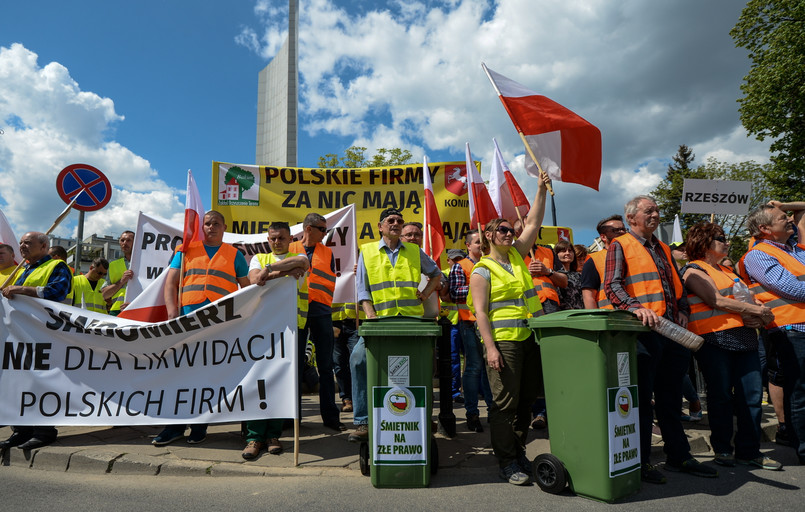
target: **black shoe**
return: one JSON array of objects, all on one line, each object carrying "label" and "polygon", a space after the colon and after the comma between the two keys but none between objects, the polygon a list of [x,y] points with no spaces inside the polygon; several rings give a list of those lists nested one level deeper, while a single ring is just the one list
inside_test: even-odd
[{"label": "black shoe", "polygon": [[324,426],[329,429],[333,430],[337,432],[342,432],[347,430],[347,427],[342,422],[338,421],[331,423],[324,423]]},{"label": "black shoe", "polygon": [[518,451],[517,459],[517,463],[520,467],[521,471],[530,477],[532,477],[533,473],[533,466],[532,462],[527,457],[525,451]]},{"label": "black shoe", "polygon": [[27,441],[19,445],[19,448],[23,450],[29,450],[43,447],[52,444],[56,439],[41,439],[36,437],[32,437]]},{"label": "black shoe", "polygon": [[484,432],[484,430],[480,420],[479,415],[467,415],[467,426],[469,430],[478,433]]},{"label": "black shoe", "polygon": [[641,466],[641,481],[654,484],[665,484],[667,481],[663,474],[655,467],[647,463],[643,463]]},{"label": "black shoe", "polygon": [[4,449],[12,447],[19,446],[27,442],[31,439],[33,434],[30,432],[26,433],[14,432],[8,439],[0,442],[0,449]]},{"label": "black shoe", "polygon": [[457,396],[453,398],[453,400],[454,403],[461,404],[465,403],[465,399],[460,395]]},{"label": "black shoe", "polygon": [[785,424],[780,424],[782,425],[778,425],[777,431],[775,437],[775,443],[782,446],[786,446],[790,447],[794,445],[793,444],[789,430]]},{"label": "black shoe", "polygon": [[696,476],[708,478],[713,478],[718,477],[718,471],[712,467],[704,465],[693,458],[690,458],[677,465],[666,461],[665,468],[670,471],[687,473]]}]

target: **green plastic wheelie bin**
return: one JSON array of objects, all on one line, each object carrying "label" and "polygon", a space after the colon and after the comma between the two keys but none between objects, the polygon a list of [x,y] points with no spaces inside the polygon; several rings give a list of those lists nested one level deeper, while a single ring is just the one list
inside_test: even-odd
[{"label": "green plastic wheelie bin", "polygon": [[638,409],[636,344],[638,333],[649,330],[631,313],[626,311],[598,309],[594,310],[568,310],[529,319],[529,326],[534,330],[541,352],[550,434],[551,454],[540,454],[533,462],[534,479],[545,492],[560,493],[567,484],[575,494],[607,502],[612,502],[635,493],[640,490],[640,439]]},{"label": "green plastic wheelie bin", "polygon": [[362,444],[360,456],[362,473],[370,473],[374,487],[395,488],[428,487],[431,474],[438,466],[438,456],[431,430],[433,362],[435,342],[442,329],[431,319],[396,316],[365,320],[360,326],[359,333],[364,339],[366,345],[369,443]]}]

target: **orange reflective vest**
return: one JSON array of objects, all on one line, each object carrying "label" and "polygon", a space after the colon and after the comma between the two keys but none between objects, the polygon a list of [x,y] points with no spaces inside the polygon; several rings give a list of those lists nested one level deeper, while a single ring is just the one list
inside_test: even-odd
[{"label": "orange reflective vest", "polygon": [[[627,263],[626,275],[624,286],[629,295],[639,301],[643,307],[652,310],[660,316],[664,315],[667,307],[658,269],[648,249],[633,236],[627,232],[616,239],[623,248],[624,258]],[[666,256],[666,262],[671,266],[672,284],[675,298],[677,302],[682,296],[683,287],[671,255],[670,248],[662,242],[657,241]]]},{"label": "orange reflective vest", "polygon": [[604,281],[605,265],[607,250],[605,249],[591,254],[588,257],[592,260],[599,275],[600,283],[597,298],[597,304],[599,309],[614,309],[607,297],[603,285]]},{"label": "orange reflective vest", "polygon": [[[476,319],[472,311],[466,301],[462,304],[457,304],[459,319],[462,321],[476,322]],[[461,267],[465,275],[467,285],[469,285],[472,270],[475,264],[468,258],[463,258],[457,262]]]},{"label": "orange reflective vest", "polygon": [[[554,301],[559,305],[559,297],[557,291],[549,276],[538,276],[532,278],[533,283],[541,303],[549,299]],[[541,261],[546,266],[552,269],[554,266],[554,253],[550,248],[537,246],[534,249],[534,259]],[[532,260],[529,255],[523,260],[527,268]]]},{"label": "orange reflective vest", "polygon": [[[729,312],[712,308],[696,295],[689,292],[688,299],[691,308],[691,312],[687,329],[694,333],[701,335],[743,326],[743,320],[739,314]],[[720,294],[726,297],[734,299],[733,287],[734,281],[738,276],[731,272],[728,268],[721,265],[714,267],[701,260],[695,260],[690,263],[698,265],[712,278]]]},{"label": "orange reflective vest", "polygon": [[[336,281],[336,276],[331,269],[332,255],[332,251],[321,243],[317,243],[314,249],[313,256],[311,262],[308,280],[308,298],[309,302],[318,302],[330,306],[332,305]],[[303,244],[301,241],[291,242],[289,248],[289,252],[306,255],[307,253]]]},{"label": "orange reflective vest", "polygon": [[[202,241],[192,241],[183,255],[185,262],[185,271],[182,286],[181,306],[200,304],[207,299],[213,302],[228,294],[235,292],[239,288],[235,273],[235,260],[238,251],[231,245],[222,243],[212,260],[208,257],[206,250]],[[182,251],[182,245],[177,250]]]},{"label": "orange reflective vest", "polygon": [[[782,297],[772,291],[768,290],[755,281],[750,289],[765,306],[771,309],[774,315],[774,320],[765,328],[773,328],[805,322],[805,303]],[[761,251],[775,258],[783,267],[800,281],[805,281],[805,266],[790,254],[779,248],[769,243],[758,243],[746,253],[756,250]],[[751,280],[750,275],[745,277]]]}]

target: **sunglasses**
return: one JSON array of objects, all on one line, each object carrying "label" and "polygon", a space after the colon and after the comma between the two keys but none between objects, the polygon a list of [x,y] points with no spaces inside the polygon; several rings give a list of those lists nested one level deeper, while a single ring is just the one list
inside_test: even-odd
[{"label": "sunglasses", "polygon": [[514,235],[516,231],[512,228],[504,226],[500,226],[496,228],[497,232],[503,235],[507,235],[509,234]]},{"label": "sunglasses", "polygon": [[404,222],[405,221],[401,218],[397,217],[389,217],[385,219],[386,222],[391,225],[396,224],[403,224]]},{"label": "sunglasses", "polygon": [[327,233],[327,228],[325,227],[312,225],[309,227],[311,227],[318,230],[322,233]]},{"label": "sunglasses", "polygon": [[714,239],[712,240],[717,241],[723,243],[727,243],[727,240],[725,236],[723,235],[720,236],[712,238]]}]

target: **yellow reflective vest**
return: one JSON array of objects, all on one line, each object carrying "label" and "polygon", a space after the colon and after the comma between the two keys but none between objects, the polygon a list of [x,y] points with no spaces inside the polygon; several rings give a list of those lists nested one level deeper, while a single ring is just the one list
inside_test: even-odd
[{"label": "yellow reflective vest", "polygon": [[365,244],[360,248],[367,274],[369,287],[375,311],[378,316],[394,316],[398,315],[415,316],[424,316],[424,306],[417,296],[417,290],[421,277],[420,248],[413,243],[402,242],[397,255],[396,265],[392,266],[388,254],[381,250],[378,242]]},{"label": "yellow reflective vest", "polygon": [[[488,315],[491,325],[494,341],[522,341],[528,338],[532,332],[527,325],[527,318],[533,316],[542,309],[533,281],[523,259],[518,251],[513,246],[508,253],[513,273],[510,273],[497,262],[488,256],[484,256],[475,266],[487,268],[491,274],[490,291],[488,306]],[[467,297],[467,303],[475,313],[475,309],[471,290]]]},{"label": "yellow reflective vest", "polygon": [[103,285],[103,280],[97,281],[93,290],[89,279],[84,275],[78,275],[73,277],[71,296],[73,306],[99,313],[107,313],[106,303],[101,292]]},{"label": "yellow reflective vest", "polygon": [[[108,272],[108,279],[110,284],[115,284],[120,281],[124,272],[128,269],[125,257],[110,261]],[[126,290],[126,285],[124,285],[112,296],[112,303],[108,311],[113,314],[117,314],[121,311],[121,307],[124,301]]]}]

